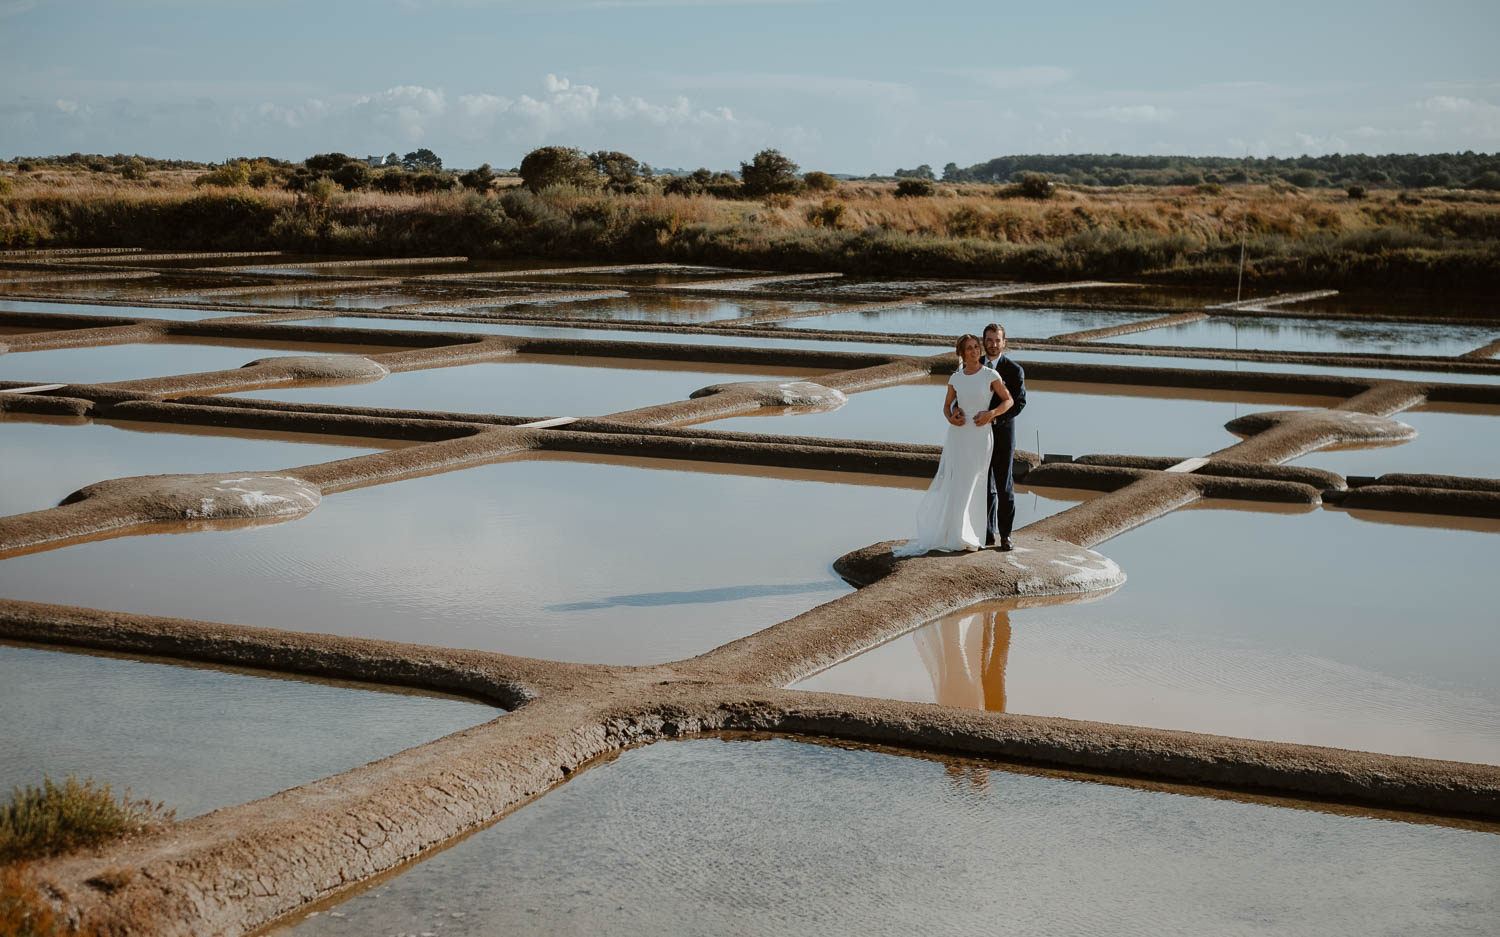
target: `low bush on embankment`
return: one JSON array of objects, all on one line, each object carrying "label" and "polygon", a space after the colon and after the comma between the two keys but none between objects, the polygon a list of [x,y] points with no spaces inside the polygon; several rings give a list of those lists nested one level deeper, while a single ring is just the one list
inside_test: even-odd
[{"label": "low bush on embankment", "polygon": [[425,194],[352,191],[317,179],[301,191],[193,184],[194,172],[182,171],[135,180],[110,176],[105,185],[86,173],[75,184],[63,173],[13,174],[0,197],[0,248],[133,246],[154,250],[276,249],[299,252],[360,255],[463,254],[475,257],[553,257],[625,262],[669,261],[903,275],[1036,279],[1123,278],[1224,284],[1233,280],[1244,250],[1246,282],[1266,287],[1391,288],[1500,293],[1500,202],[1492,193],[1451,191],[1419,193],[1373,190],[1354,198],[1341,191],[1303,190],[1282,186],[1076,188],[938,184],[930,194],[901,192],[891,183],[849,182],[771,193],[756,201],[702,193],[668,194],[671,184],[639,183],[632,192],[561,185],[541,189],[449,190]]},{"label": "low bush on embankment", "polygon": [[0,864],[42,858],[96,845],[115,838],[142,832],[171,821],[173,815],[160,804],[113,795],[108,784],[97,785],[90,779],[81,782],[69,775],[61,785],[45,778],[41,787],[16,788],[9,803],[0,804]]}]

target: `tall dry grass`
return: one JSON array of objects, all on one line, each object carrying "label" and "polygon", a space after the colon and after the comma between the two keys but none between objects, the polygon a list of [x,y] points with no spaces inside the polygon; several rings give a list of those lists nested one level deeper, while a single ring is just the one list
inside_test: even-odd
[{"label": "tall dry grass", "polygon": [[457,190],[422,195],[322,190],[299,194],[276,189],[193,187],[193,172],[155,173],[140,181],[52,171],[14,176],[10,193],[0,196],[0,246],[134,246],[183,249],[259,248],[367,255],[425,252],[479,256],[548,256],[722,263],[849,272],[1031,278],[1118,277],[1219,280],[1237,263],[1241,243],[1248,259],[1247,278],[1277,284],[1451,288],[1500,293],[1500,201],[1486,193],[1374,193],[1360,200],[1332,190],[1298,190],[1286,186],[1061,188],[1049,199],[1012,198],[1010,188],[972,184],[939,186],[931,197],[897,198],[891,183],[844,183],[835,190],[743,201],[645,191],[629,194],[563,187],[536,194],[517,188],[480,195]]}]

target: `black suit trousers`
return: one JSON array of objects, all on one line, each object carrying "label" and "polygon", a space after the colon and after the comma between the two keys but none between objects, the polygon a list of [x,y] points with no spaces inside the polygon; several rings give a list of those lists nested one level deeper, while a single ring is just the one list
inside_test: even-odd
[{"label": "black suit trousers", "polygon": [[996,421],[993,427],[993,445],[988,482],[987,542],[994,543],[1002,537],[1009,537],[1012,533],[1015,517],[1015,505],[1013,471],[1013,456],[1015,444],[1015,426],[1013,420]]}]

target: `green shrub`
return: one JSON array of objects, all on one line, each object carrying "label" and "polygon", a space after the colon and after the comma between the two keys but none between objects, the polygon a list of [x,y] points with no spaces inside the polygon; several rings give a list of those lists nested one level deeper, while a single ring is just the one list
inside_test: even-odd
[{"label": "green shrub", "polygon": [[624,153],[616,151],[598,151],[588,155],[591,165],[596,174],[603,177],[611,189],[620,190],[627,190],[634,186],[641,174],[641,163]]},{"label": "green shrub", "polygon": [[334,152],[323,154],[316,154],[303,161],[305,166],[313,175],[324,174],[330,175],[345,165],[351,162],[352,158],[342,152]]},{"label": "green shrub", "polygon": [[846,205],[841,201],[826,197],[819,206],[810,206],[806,209],[805,216],[809,223],[817,227],[836,229],[842,227],[843,219],[846,212]]},{"label": "green shrub", "polygon": [[799,166],[775,149],[766,149],[757,153],[749,163],[741,163],[741,182],[744,194],[752,198],[778,193],[790,193],[796,190],[798,183],[796,175]]},{"label": "green shrub", "polygon": [[0,805],[0,864],[54,855],[97,844],[116,837],[140,832],[171,821],[174,815],[161,804],[145,800],[133,801],[128,794],[116,800],[107,784],[96,787],[91,778],[81,782],[70,774],[60,786],[45,777],[42,787],[15,788],[10,804]]},{"label": "green shrub", "polygon": [[896,186],[895,197],[900,198],[923,197],[929,197],[933,195],[935,190],[934,184],[930,179],[915,177],[902,179]]},{"label": "green shrub", "polygon": [[1023,197],[1035,199],[1047,199],[1052,197],[1055,191],[1055,186],[1046,174],[1039,173],[1024,173],[1019,183],[1019,192]]},{"label": "green shrub", "polygon": [[248,185],[250,176],[250,168],[248,163],[242,160],[236,160],[225,164],[216,169],[199,176],[194,181],[194,185],[201,186],[210,185],[226,187],[235,187]]},{"label": "green shrub", "polygon": [[390,193],[410,192],[413,188],[412,182],[413,176],[398,168],[388,170],[373,176],[372,187],[381,192]]},{"label": "green shrub", "polygon": [[831,192],[836,191],[839,186],[838,180],[829,173],[818,171],[813,171],[805,174],[802,180],[805,187],[810,191]]},{"label": "green shrub", "polygon": [[371,181],[371,172],[367,165],[361,161],[350,161],[332,172],[329,178],[347,191],[351,191],[368,187]]},{"label": "green shrub", "polygon": [[1195,185],[1195,191],[1201,194],[1212,195],[1218,195],[1223,193],[1223,185],[1218,182],[1210,182],[1206,181]]},{"label": "green shrub", "polygon": [[415,175],[412,180],[413,191],[418,194],[425,194],[444,191],[453,187],[454,179],[450,176],[440,172],[422,172]]},{"label": "green shrub", "polygon": [[8,176],[0,176],[0,196],[10,195],[13,190],[13,182]]},{"label": "green shrub", "polygon": [[1346,194],[1349,199],[1357,200],[1366,198],[1368,193],[1366,188],[1362,185],[1355,184],[1348,187]]},{"label": "green shrub", "polygon": [[148,174],[148,168],[144,160],[137,156],[130,159],[120,168],[120,176],[125,179],[137,181],[146,179]]},{"label": "green shrub", "polygon": [[466,189],[480,193],[488,192],[493,183],[494,174],[489,164],[485,163],[479,167],[459,175],[459,182]]},{"label": "green shrub", "polygon": [[559,146],[545,146],[532,151],[524,157],[518,171],[526,188],[535,193],[554,185],[573,185],[582,188],[598,187],[600,180],[589,157],[576,148]]}]

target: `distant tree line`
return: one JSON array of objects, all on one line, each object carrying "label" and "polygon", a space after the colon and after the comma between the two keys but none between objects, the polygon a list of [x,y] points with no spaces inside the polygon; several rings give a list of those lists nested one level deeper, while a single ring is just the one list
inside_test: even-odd
[{"label": "distant tree line", "polygon": [[[1120,154],[1019,155],[998,157],[963,169],[950,161],[943,169],[942,181],[996,183],[1019,181],[1025,173],[1042,173],[1059,182],[1088,186],[1236,184],[1282,182],[1304,188],[1340,188],[1358,184],[1373,187],[1500,189],[1500,155],[1470,152],[1442,154],[1338,154],[1281,158],[1160,156],[1135,156]],[[911,170],[896,169],[896,178],[933,178],[930,165]]]}]

